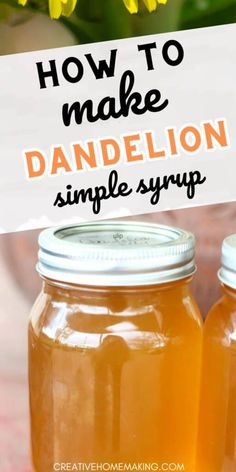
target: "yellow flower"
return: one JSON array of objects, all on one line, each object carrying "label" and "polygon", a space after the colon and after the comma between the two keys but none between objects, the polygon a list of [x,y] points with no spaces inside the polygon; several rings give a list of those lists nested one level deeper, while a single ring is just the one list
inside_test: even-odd
[{"label": "yellow flower", "polygon": [[[157,9],[158,4],[166,4],[167,2],[167,0],[143,0],[143,2],[150,13]],[[124,4],[131,14],[139,12],[138,11],[138,0],[123,0]]]},{"label": "yellow flower", "polygon": [[[77,1],[78,0],[49,0],[49,9],[50,15],[52,19],[58,19],[61,15],[66,16],[70,16],[70,14],[74,11]],[[18,0],[19,5],[25,6],[28,0]]]}]

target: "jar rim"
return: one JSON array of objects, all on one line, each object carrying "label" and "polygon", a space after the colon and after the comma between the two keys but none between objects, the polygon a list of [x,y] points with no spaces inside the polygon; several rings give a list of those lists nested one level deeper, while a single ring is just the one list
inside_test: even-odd
[{"label": "jar rim", "polygon": [[173,227],[151,223],[131,221],[113,220],[50,228],[42,232],[39,236],[39,254],[37,268],[38,272],[44,277],[62,282],[82,285],[107,286],[130,286],[153,285],[179,280],[194,274],[196,270],[194,259],[195,245],[195,239],[192,233]]}]

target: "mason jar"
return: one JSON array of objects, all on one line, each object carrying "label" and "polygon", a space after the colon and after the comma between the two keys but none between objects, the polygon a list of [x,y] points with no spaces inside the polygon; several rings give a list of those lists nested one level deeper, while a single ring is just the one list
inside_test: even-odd
[{"label": "mason jar", "polygon": [[43,287],[31,313],[29,325],[29,379],[32,455],[35,472],[51,472],[59,470],[102,471],[119,470],[174,470],[195,471],[195,463],[200,380],[202,324],[198,307],[191,293],[190,284],[196,269],[194,261],[194,238],[191,233],[175,228],[154,224],[117,221],[110,221],[47,229],[39,235],[39,258],[37,269],[42,279]]},{"label": "mason jar", "polygon": [[222,247],[222,266],[218,274],[221,285],[222,296],[211,309],[207,317],[204,328],[203,355],[203,368],[201,392],[201,408],[199,434],[198,461],[198,472],[236,472],[236,466],[236,234],[225,238]]}]

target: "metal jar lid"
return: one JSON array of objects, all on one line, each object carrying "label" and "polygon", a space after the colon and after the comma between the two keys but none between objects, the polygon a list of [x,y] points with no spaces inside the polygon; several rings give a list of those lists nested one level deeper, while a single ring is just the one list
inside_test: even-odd
[{"label": "metal jar lid", "polygon": [[221,267],[218,273],[219,278],[222,283],[236,289],[236,234],[234,234],[229,236],[224,240],[222,245],[221,262]]},{"label": "metal jar lid", "polygon": [[60,282],[83,285],[100,286],[138,286],[164,283],[181,279],[191,275],[195,272],[194,254],[195,242],[194,236],[190,233],[177,228],[147,223],[119,221],[103,221],[43,230],[39,237],[39,261],[37,265],[37,269],[41,276]]}]

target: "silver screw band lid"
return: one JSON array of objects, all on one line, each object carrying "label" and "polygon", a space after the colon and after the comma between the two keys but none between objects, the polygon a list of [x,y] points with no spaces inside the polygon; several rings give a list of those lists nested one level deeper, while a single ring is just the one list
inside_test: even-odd
[{"label": "silver screw band lid", "polygon": [[196,269],[194,260],[195,240],[192,234],[177,228],[157,224],[121,221],[103,221],[43,230],[39,237],[39,252],[37,270],[43,277],[61,282],[83,285],[100,286],[136,286],[160,284],[178,280],[192,275]]},{"label": "silver screw band lid", "polygon": [[236,234],[234,234],[229,236],[224,240],[222,245],[221,260],[221,267],[218,273],[218,277],[223,284],[227,285],[232,288],[236,289]]}]

